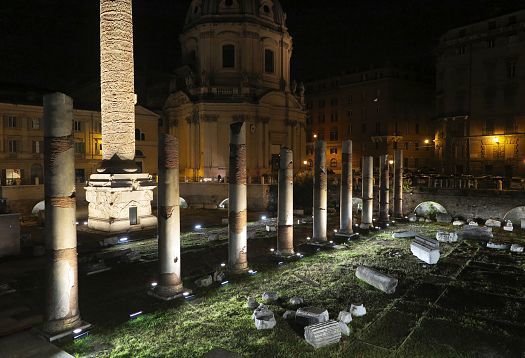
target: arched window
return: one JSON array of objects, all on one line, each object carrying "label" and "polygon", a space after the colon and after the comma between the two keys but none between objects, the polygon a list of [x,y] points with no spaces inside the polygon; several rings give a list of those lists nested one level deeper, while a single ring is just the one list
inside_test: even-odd
[{"label": "arched window", "polygon": [[273,51],[268,49],[265,49],[265,63],[264,61],[265,71],[267,73],[274,73],[275,71],[275,56]]},{"label": "arched window", "polygon": [[235,68],[235,46],[230,44],[226,45],[223,45],[222,50],[222,58],[223,68]]}]

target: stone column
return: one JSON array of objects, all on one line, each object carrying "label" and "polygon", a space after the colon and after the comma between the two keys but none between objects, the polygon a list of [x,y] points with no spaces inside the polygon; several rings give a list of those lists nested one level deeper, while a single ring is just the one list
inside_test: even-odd
[{"label": "stone column", "polygon": [[313,240],[318,241],[327,241],[327,184],[326,161],[326,143],[319,139],[315,144],[314,182],[313,195]]},{"label": "stone column", "polygon": [[395,218],[403,218],[403,151],[399,149],[395,150],[394,165],[394,209],[393,213]]},{"label": "stone column", "polygon": [[181,294],[183,290],[181,271],[180,236],[180,210],[179,187],[179,146],[178,139],[171,135],[167,134],[162,134],[159,139],[158,146],[158,235],[158,252],[160,269],[158,285],[154,289],[154,293],[161,298],[169,299],[177,296]]},{"label": "stone column", "polygon": [[390,193],[389,184],[389,179],[390,173],[388,159],[388,155],[382,155],[378,158],[380,159],[380,184],[379,207],[379,223],[386,225],[389,221],[389,212],[390,208],[389,199],[389,191]]},{"label": "stone column", "polygon": [[352,200],[353,195],[352,172],[352,140],[345,140],[342,145],[342,172],[341,177],[340,200],[340,233],[345,234],[349,234],[353,233],[352,222],[352,209],[353,205]]},{"label": "stone column", "polygon": [[293,161],[293,151],[287,148],[281,148],[280,155],[280,160],[278,184],[278,231],[277,235],[278,239],[277,244],[277,250],[279,254],[290,255],[294,253],[293,242]]},{"label": "stone column", "polygon": [[228,247],[229,253],[229,268],[234,272],[242,272],[248,269],[247,254],[247,191],[246,180],[247,176],[246,169],[246,124],[243,122],[237,122],[230,125],[230,143],[229,166],[229,243]]},{"label": "stone column", "polygon": [[52,335],[73,329],[81,324],[78,306],[78,282],[75,187],[75,161],[74,140],[72,132],[73,114],[73,102],[71,98],[61,93],[55,93],[44,96],[44,133],[45,209],[46,214],[45,223],[45,232],[48,255],[48,275],[45,320],[43,327],[44,332]]},{"label": "stone column", "polygon": [[124,165],[127,172],[137,167],[134,162],[135,152],[135,110],[134,77],[133,36],[132,0],[100,0],[100,51],[101,73],[101,112],[103,159],[102,168],[116,169]]},{"label": "stone column", "polygon": [[362,218],[360,228],[364,229],[368,229],[373,227],[373,185],[374,181],[373,172],[373,156],[363,156],[362,161],[362,201],[363,199]]}]

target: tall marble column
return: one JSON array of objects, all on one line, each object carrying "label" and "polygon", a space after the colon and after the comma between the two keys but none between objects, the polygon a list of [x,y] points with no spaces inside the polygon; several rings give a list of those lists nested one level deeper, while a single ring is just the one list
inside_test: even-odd
[{"label": "tall marble column", "polygon": [[246,145],[246,124],[243,122],[237,122],[230,125],[230,143],[229,166],[229,241],[228,245],[229,255],[229,268],[234,272],[243,272],[248,268],[247,255],[247,198]]},{"label": "tall marble column", "polygon": [[280,159],[278,183],[278,230],[277,235],[278,239],[277,244],[277,250],[279,254],[289,255],[294,253],[293,242],[293,165],[293,151],[287,148],[281,148],[280,155]]},{"label": "tall marble column", "polygon": [[326,142],[319,140],[315,142],[314,184],[313,193],[313,240],[318,241],[327,241],[327,182],[326,159]]},{"label": "tall marble column", "polygon": [[46,215],[45,222],[45,232],[48,255],[48,269],[45,320],[42,331],[52,335],[73,329],[81,324],[78,306],[78,277],[77,254],[75,178],[75,161],[74,140],[72,132],[73,116],[73,102],[71,98],[61,93],[55,93],[44,96],[44,136],[45,208]]},{"label": "tall marble column", "polygon": [[394,160],[394,209],[393,211],[394,217],[399,218],[403,217],[403,150],[397,149],[394,154],[395,155]]},{"label": "tall marble column", "polygon": [[389,180],[390,172],[389,168],[388,155],[387,154],[379,156],[380,162],[380,182],[379,205],[379,223],[384,225],[389,222],[389,191],[390,193],[389,184]]},{"label": "tall marble column", "polygon": [[373,156],[363,156],[362,161],[362,201],[363,199],[362,218],[360,228],[364,229],[368,229],[373,227],[373,186],[374,182],[373,171]]},{"label": "tall marble column", "polygon": [[345,234],[350,234],[353,232],[352,223],[352,198],[353,194],[352,171],[352,140],[345,140],[342,145],[342,172],[341,177],[340,200],[340,233]]},{"label": "tall marble column", "polygon": [[159,139],[158,148],[159,155],[158,160],[158,233],[159,279],[158,284],[154,289],[155,296],[165,299],[170,299],[182,294],[183,289],[181,273],[180,226],[179,172],[179,146],[178,139],[171,135],[167,134],[162,134]]}]

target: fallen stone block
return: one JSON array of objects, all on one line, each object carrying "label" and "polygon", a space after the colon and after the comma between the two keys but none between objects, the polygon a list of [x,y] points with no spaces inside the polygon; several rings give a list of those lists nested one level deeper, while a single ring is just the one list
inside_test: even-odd
[{"label": "fallen stone block", "polygon": [[276,232],[277,230],[278,229],[274,226],[266,225],[266,231],[269,232]]},{"label": "fallen stone block", "polygon": [[400,231],[398,232],[394,232],[393,234],[393,238],[414,238],[417,234],[416,232],[412,231]]},{"label": "fallen stone block", "polygon": [[296,312],[291,310],[287,310],[283,315],[283,319],[288,320],[290,320],[295,319],[296,313]]},{"label": "fallen stone block", "polygon": [[438,240],[440,242],[445,242],[450,243],[459,241],[458,240],[458,236],[456,232],[451,232],[451,233],[439,231],[439,232],[436,233],[436,240]]},{"label": "fallen stone block", "polygon": [[507,220],[503,228],[505,231],[512,232],[513,230],[513,225],[512,221],[508,220]]},{"label": "fallen stone block", "polygon": [[304,334],[306,342],[313,346],[315,349],[319,348],[333,344],[338,343],[341,339],[341,330],[338,322],[334,321],[328,321],[320,323],[307,326]]},{"label": "fallen stone block", "polygon": [[265,301],[276,301],[279,297],[278,293],[274,292],[264,292],[262,295],[262,299]]},{"label": "fallen stone block", "polygon": [[480,225],[475,221],[469,221],[468,224],[470,226],[476,227]]},{"label": "fallen stone block", "polygon": [[446,213],[442,213],[438,212],[437,214],[436,212],[436,221],[440,223],[449,223],[452,221],[452,217],[450,214]]},{"label": "fallen stone block", "polygon": [[398,282],[397,278],[386,275],[368,267],[363,266],[359,266],[356,271],[356,277],[360,279],[378,289],[384,292],[389,294],[394,293]]},{"label": "fallen stone block", "polygon": [[350,323],[352,320],[352,316],[350,312],[344,311],[340,311],[337,320],[346,324]]},{"label": "fallen stone block", "polygon": [[489,242],[486,245],[488,249],[489,248],[499,250],[505,250],[509,248],[509,245],[505,243]]},{"label": "fallen stone block", "polygon": [[452,222],[453,226],[461,226],[465,225],[465,222],[461,220],[456,220]]},{"label": "fallen stone block", "polygon": [[210,275],[208,275],[205,277],[200,278],[195,281],[195,285],[198,287],[208,287],[212,285],[213,283],[213,277]]},{"label": "fallen stone block", "polygon": [[329,316],[328,311],[322,308],[314,307],[305,307],[303,308],[299,308],[296,312],[295,319],[296,323],[300,324],[305,326],[319,323],[329,321]]},{"label": "fallen stone block", "polygon": [[351,332],[351,330],[349,326],[345,323],[341,321],[338,322],[341,333],[341,334],[346,336],[350,336]]},{"label": "fallen stone block", "polygon": [[356,304],[351,304],[350,309],[350,313],[351,313],[353,317],[361,317],[365,315],[366,315],[366,310],[365,306],[361,303],[354,303]]},{"label": "fallen stone block", "polygon": [[289,302],[291,303],[289,304],[295,305],[299,305],[304,303],[304,299],[300,297],[293,297],[291,298],[290,298]]},{"label": "fallen stone block", "polygon": [[435,264],[439,261],[440,255],[439,247],[439,243],[437,240],[433,239],[424,238],[418,235],[411,244],[411,251],[414,256],[428,264]]},{"label": "fallen stone block", "polygon": [[501,221],[493,219],[489,219],[485,221],[485,226],[492,227],[501,227]]},{"label": "fallen stone block", "polygon": [[512,244],[510,248],[510,251],[516,253],[523,253],[524,251],[524,246],[517,244]]},{"label": "fallen stone block", "polygon": [[259,330],[273,329],[276,325],[276,321],[273,312],[266,306],[261,304],[252,314],[252,318],[254,321],[256,328]]},{"label": "fallen stone block", "polygon": [[219,238],[218,234],[209,234],[207,238],[209,242],[210,241],[217,241]]},{"label": "fallen stone block", "polygon": [[248,297],[246,306],[248,309],[255,310],[258,306],[259,308],[259,303],[253,298],[252,297]]},{"label": "fallen stone block", "polygon": [[469,225],[465,225],[458,233],[458,236],[464,239],[475,239],[484,241],[488,241],[493,238],[492,227],[482,227]]}]

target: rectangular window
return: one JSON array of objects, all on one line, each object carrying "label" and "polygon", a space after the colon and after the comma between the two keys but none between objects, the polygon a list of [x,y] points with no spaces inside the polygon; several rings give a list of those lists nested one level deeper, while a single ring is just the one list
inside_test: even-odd
[{"label": "rectangular window", "polygon": [[32,129],[40,129],[40,118],[34,118],[32,119],[31,120],[31,124],[30,122],[31,128]]},{"label": "rectangular window", "polygon": [[325,117],[324,113],[319,113],[318,116],[318,122],[320,123],[324,123],[325,121]]},{"label": "rectangular window", "polygon": [[496,39],[489,39],[487,42],[487,47],[490,48],[495,48],[496,41],[494,40]]},{"label": "rectangular window", "polygon": [[318,107],[320,108],[324,108],[325,106],[325,100],[319,100],[318,103]]},{"label": "rectangular window", "polygon": [[404,145],[404,149],[407,150],[409,149],[409,142],[405,142]]},{"label": "rectangular window", "polygon": [[415,142],[414,145],[415,152],[416,151],[420,150],[419,149],[419,142]]},{"label": "rectangular window", "polygon": [[364,134],[366,134],[367,131],[367,127],[366,123],[362,123],[361,133],[362,132]]},{"label": "rectangular window", "polygon": [[332,129],[330,132],[330,141],[337,141],[338,139],[338,130],[336,129]]},{"label": "rectangular window", "polygon": [[85,143],[83,142],[75,142],[75,154],[81,154],[85,153]]},{"label": "rectangular window", "polygon": [[330,154],[333,155],[337,154],[337,147],[330,147]]},{"label": "rectangular window", "polygon": [[351,95],[347,97],[347,104],[350,104],[348,105],[352,104],[352,96]]},{"label": "rectangular window", "polygon": [[40,141],[32,141],[32,153],[37,154],[41,153],[40,152]]},{"label": "rectangular window", "polygon": [[506,64],[506,73],[507,79],[514,79],[516,76],[516,61],[508,61]]},{"label": "rectangular window", "polygon": [[465,55],[467,51],[466,50],[466,46],[462,46],[457,49],[457,54],[460,55]]},{"label": "rectangular window", "polygon": [[5,118],[5,126],[8,128],[17,128],[17,118],[14,116],[8,116],[3,118]]},{"label": "rectangular window", "polygon": [[21,172],[22,173],[21,169],[6,169],[6,185],[16,185],[21,183],[22,176]]},{"label": "rectangular window", "polygon": [[17,140],[11,139],[7,141],[8,145],[8,149],[7,147],[9,153],[15,153],[20,152],[21,148],[20,147],[20,142]]},{"label": "rectangular window", "polygon": [[229,45],[223,45],[222,50],[222,58],[223,68],[235,68],[235,46],[233,45],[227,44]]},{"label": "rectangular window", "polygon": [[273,73],[275,72],[274,63],[275,62],[274,59],[275,59],[274,52],[268,49],[266,49],[265,52],[265,72],[268,73]]},{"label": "rectangular window", "polygon": [[82,131],[82,123],[79,121],[74,121],[74,130],[75,132],[79,132]]}]

